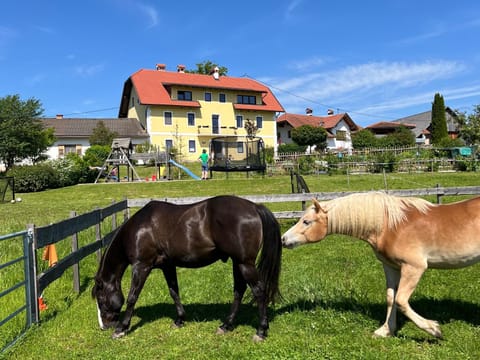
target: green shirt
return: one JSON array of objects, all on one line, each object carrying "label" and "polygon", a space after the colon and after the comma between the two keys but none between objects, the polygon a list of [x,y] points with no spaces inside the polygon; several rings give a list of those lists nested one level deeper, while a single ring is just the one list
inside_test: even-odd
[{"label": "green shirt", "polygon": [[208,162],[209,157],[207,153],[202,153],[199,157],[200,161],[201,159],[202,164],[207,164]]}]

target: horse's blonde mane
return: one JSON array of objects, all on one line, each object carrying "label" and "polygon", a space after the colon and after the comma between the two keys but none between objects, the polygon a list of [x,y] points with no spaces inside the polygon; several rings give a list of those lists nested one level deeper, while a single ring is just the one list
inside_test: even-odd
[{"label": "horse's blonde mane", "polygon": [[413,208],[425,214],[433,204],[421,198],[405,197],[398,197],[387,194],[383,192],[368,192],[366,193],[358,193],[339,198],[321,203],[328,213],[328,232],[349,235],[360,238],[364,238],[373,233],[379,234],[384,227],[385,221],[387,221],[386,225],[389,229],[393,229],[406,218],[406,209]]}]

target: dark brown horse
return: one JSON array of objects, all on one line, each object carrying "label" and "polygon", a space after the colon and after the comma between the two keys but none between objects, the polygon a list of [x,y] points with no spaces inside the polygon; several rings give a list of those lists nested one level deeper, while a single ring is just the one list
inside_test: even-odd
[{"label": "dark brown horse", "polygon": [[[177,278],[176,267],[196,268],[207,266],[219,260],[225,262],[231,257],[233,266],[234,297],[230,312],[217,331],[223,333],[233,328],[233,323],[248,284],[257,303],[260,321],[254,340],[263,340],[267,335],[268,325],[267,306],[279,293],[278,287],[282,251],[280,229],[279,225],[272,213],[266,207],[241,198],[232,196],[218,196],[197,203],[186,205],[179,205],[158,201],[151,201],[131,217],[120,229],[103,255],[92,292],[97,304],[99,325],[103,329],[115,326],[114,339],[123,336],[129,328],[135,304],[150,272],[156,267],[162,270],[177,311],[177,317],[173,323],[180,328],[185,322],[185,312],[180,300]],[[121,288],[121,280],[128,265],[132,266],[131,288],[128,294],[124,316],[120,322],[120,312],[125,300]],[[261,249],[261,254],[256,265],[258,253]]]}]

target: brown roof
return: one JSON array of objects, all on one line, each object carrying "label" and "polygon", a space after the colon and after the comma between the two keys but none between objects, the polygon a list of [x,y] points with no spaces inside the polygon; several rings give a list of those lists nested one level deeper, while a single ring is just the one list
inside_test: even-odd
[{"label": "brown roof", "polygon": [[365,128],[372,129],[386,129],[384,130],[391,129],[393,130],[403,126],[409,129],[413,129],[416,128],[416,124],[401,123],[391,122],[381,121],[383,122],[378,122],[368,126]]},{"label": "brown roof", "polygon": [[128,78],[124,86],[120,108],[119,117],[126,116],[132,85],[136,89],[140,102],[146,105],[159,105],[193,107],[200,107],[199,101],[185,101],[173,100],[169,92],[169,86],[173,85],[180,86],[210,89],[220,89],[254,93],[258,93],[262,101],[262,105],[234,104],[234,108],[283,112],[284,110],[282,106],[267,86],[248,78],[241,78],[226,76],[220,76],[217,80],[211,75],[177,72],[141,69]]},{"label": "brown roof", "polygon": [[94,128],[95,128],[101,120],[109,130],[118,134],[118,137],[143,138],[148,139],[149,137],[147,132],[143,128],[138,120],[131,118],[59,118],[43,118],[42,121],[45,126],[51,128],[55,128],[55,136],[64,138],[68,137],[83,138],[81,137],[88,138],[92,133]]}]

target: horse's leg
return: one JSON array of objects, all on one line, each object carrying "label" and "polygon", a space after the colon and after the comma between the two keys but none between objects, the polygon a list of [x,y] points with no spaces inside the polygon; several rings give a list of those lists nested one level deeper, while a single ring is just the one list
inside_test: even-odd
[{"label": "horse's leg", "polygon": [[385,264],[383,264],[386,281],[386,285],[387,289],[386,293],[387,307],[387,311],[385,323],[379,328],[374,332],[374,337],[386,337],[394,335],[396,328],[396,320],[397,310],[395,300],[396,293],[398,286],[400,278],[400,271]]},{"label": "horse's leg", "polygon": [[440,327],[437,321],[426,319],[415,312],[409,305],[409,299],[416,287],[421,277],[426,269],[426,267],[417,267],[407,264],[403,264],[401,270],[401,276],[398,289],[395,300],[401,312],[412,321],[420,328],[432,335],[438,338],[442,338]]},{"label": "horse's leg", "polygon": [[174,322],[174,327],[183,327],[185,320],[185,311],[180,299],[176,268],[174,265],[167,265],[162,268],[162,270],[168,286],[170,295],[172,298],[176,307],[177,317]]},{"label": "horse's leg", "polygon": [[125,335],[130,325],[131,319],[132,318],[135,304],[137,301],[140,293],[145,283],[146,279],[151,272],[152,268],[148,266],[138,265],[132,265],[132,274],[131,285],[127,299],[125,312],[122,321],[118,324],[112,337],[115,338],[119,338]]},{"label": "horse's leg", "polygon": [[261,341],[265,339],[267,335],[267,331],[269,327],[267,315],[267,305],[266,300],[265,287],[263,283],[259,281],[259,277],[258,272],[254,264],[240,264],[239,267],[240,271],[245,280],[250,287],[253,295],[257,303],[259,314],[259,325],[256,334],[253,338],[254,341]]},{"label": "horse's leg", "polygon": [[245,292],[247,287],[247,284],[240,270],[238,265],[234,261],[233,268],[234,292],[234,296],[232,304],[229,315],[227,316],[222,325],[221,324],[217,331],[217,334],[222,334],[233,329],[233,323],[235,318],[237,314]]}]

